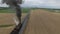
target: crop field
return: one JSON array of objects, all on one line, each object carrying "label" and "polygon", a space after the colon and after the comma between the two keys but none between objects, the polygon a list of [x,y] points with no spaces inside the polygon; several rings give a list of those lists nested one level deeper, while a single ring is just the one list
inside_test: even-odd
[{"label": "crop field", "polygon": [[[15,26],[14,18],[16,17],[15,11],[9,8],[10,9],[5,8],[4,9],[0,9],[0,34],[8,34],[12,31]],[[22,18],[20,19],[24,20],[23,19],[29,10],[30,9],[24,8],[22,10]]]},{"label": "crop field", "polygon": [[60,34],[60,13],[52,12],[46,10],[40,9],[34,9],[36,10],[31,10],[30,18],[27,25],[25,31],[24,29],[24,34]]},{"label": "crop field", "polygon": [[60,13],[60,9],[56,9],[48,8],[31,8],[34,10],[38,9],[42,9],[48,11],[58,13]]},{"label": "crop field", "polygon": [[[25,29],[23,34],[60,34],[60,13],[58,12],[56,13],[54,9],[53,11],[55,12],[52,12],[52,10],[44,9],[35,9],[37,8],[31,10],[31,12],[30,17],[27,24],[26,29]],[[13,29],[15,26],[14,20],[13,19],[15,16],[15,11],[10,9],[3,9],[5,10],[1,9],[0,12],[0,34],[9,34]],[[24,20],[23,19],[26,15],[29,10],[30,9],[22,9],[22,18],[20,19]],[[59,11],[60,11],[60,10],[59,9]],[[4,32],[5,33],[3,33],[3,32]]]},{"label": "crop field", "polygon": [[60,9],[44,9],[44,10],[52,12],[60,13]]},{"label": "crop field", "polygon": [[[10,8],[6,8],[4,9],[0,9],[0,13],[15,13],[15,10]],[[22,8],[22,13],[26,13],[31,9],[26,8]]]}]

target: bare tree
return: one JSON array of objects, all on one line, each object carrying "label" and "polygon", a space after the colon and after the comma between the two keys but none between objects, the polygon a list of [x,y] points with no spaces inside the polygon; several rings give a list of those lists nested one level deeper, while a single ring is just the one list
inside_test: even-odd
[{"label": "bare tree", "polygon": [[4,0],[1,2],[5,3],[11,7],[15,7],[14,8],[16,11],[16,15],[19,21],[19,23],[11,33],[12,34],[18,34],[19,31],[22,25],[21,22],[21,6],[17,5],[19,4],[22,4],[22,0]]}]

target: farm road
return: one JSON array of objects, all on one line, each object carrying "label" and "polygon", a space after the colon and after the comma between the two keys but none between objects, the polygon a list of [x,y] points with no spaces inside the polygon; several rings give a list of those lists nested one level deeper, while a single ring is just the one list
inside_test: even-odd
[{"label": "farm road", "polygon": [[49,12],[45,10],[39,9],[35,10],[32,10],[31,13],[30,18],[28,22],[25,30],[24,29],[24,34],[60,34],[60,14],[58,13]]}]

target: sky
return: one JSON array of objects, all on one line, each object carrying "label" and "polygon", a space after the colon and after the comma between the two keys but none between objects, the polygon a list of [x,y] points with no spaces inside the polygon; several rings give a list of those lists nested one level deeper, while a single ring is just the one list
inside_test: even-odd
[{"label": "sky", "polygon": [[[20,6],[27,7],[42,7],[53,8],[60,8],[60,0],[23,0],[23,4]],[[0,7],[4,7],[8,5],[5,4],[1,4],[1,0],[0,1]]]}]

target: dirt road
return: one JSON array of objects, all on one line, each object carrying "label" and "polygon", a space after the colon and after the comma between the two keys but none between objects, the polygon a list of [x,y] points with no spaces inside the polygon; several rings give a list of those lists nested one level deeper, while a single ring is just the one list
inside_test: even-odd
[{"label": "dirt road", "polygon": [[49,12],[41,9],[42,10],[39,9],[37,10],[32,10],[31,13],[29,21],[26,28],[24,32],[24,34],[60,34],[60,14],[58,13]]}]

